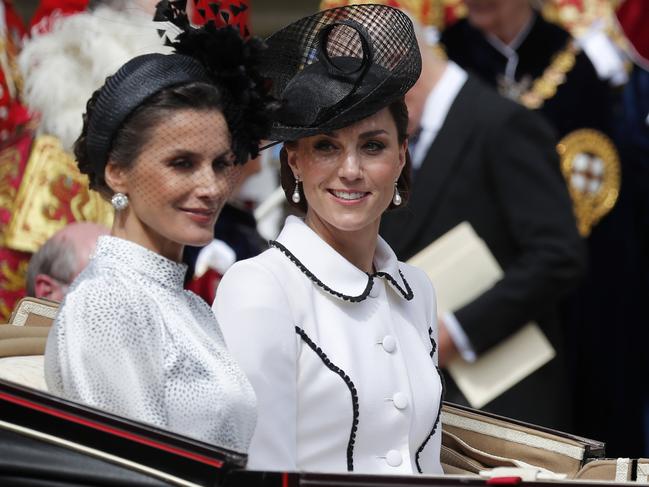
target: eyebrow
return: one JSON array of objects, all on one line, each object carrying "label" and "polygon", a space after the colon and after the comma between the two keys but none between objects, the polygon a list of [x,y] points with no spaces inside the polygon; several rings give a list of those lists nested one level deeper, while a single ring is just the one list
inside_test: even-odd
[{"label": "eyebrow", "polygon": [[231,156],[234,160],[234,154],[231,149],[227,149],[221,153],[214,158],[212,160],[229,159]]},{"label": "eyebrow", "polygon": [[[387,134],[388,132],[386,130],[382,129],[379,129],[375,130],[364,132],[359,135],[360,138],[367,138],[372,137],[383,134]],[[338,134],[335,132],[324,132],[323,135],[333,138],[338,138]]]},{"label": "eyebrow", "polygon": [[[194,151],[189,149],[181,148],[172,150],[171,157],[179,157],[181,156],[186,157],[190,157],[200,155],[200,152]],[[212,160],[217,160],[222,159],[228,157],[231,152],[231,149],[227,149],[213,157]]]},{"label": "eyebrow", "polygon": [[360,137],[365,138],[373,137],[379,135],[385,134],[389,133],[386,130],[382,129],[378,129],[376,130],[370,131],[360,134]]}]

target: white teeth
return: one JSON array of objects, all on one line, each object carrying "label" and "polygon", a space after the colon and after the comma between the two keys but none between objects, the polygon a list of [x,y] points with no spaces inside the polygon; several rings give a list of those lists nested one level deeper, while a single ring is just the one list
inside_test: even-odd
[{"label": "white teeth", "polygon": [[350,200],[356,200],[361,198],[366,194],[363,192],[347,192],[332,190],[332,193],[337,197],[341,199]]}]

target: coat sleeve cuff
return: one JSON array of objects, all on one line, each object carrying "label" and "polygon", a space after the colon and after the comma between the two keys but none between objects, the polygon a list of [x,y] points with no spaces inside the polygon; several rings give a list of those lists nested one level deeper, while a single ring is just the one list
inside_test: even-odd
[{"label": "coat sleeve cuff", "polygon": [[442,318],[450,337],[461,356],[466,362],[472,363],[476,361],[477,355],[461,325],[454,314],[451,312],[445,312]]}]

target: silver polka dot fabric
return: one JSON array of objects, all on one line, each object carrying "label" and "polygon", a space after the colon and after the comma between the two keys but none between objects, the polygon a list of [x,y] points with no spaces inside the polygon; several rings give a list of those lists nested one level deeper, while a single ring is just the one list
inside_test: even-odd
[{"label": "silver polka dot fabric", "polygon": [[73,284],[63,303],[49,336],[45,355],[45,372],[48,389],[56,395],[240,452],[246,452],[255,427],[256,407],[254,392],[246,377],[227,350],[219,326],[209,306],[194,294],[182,288],[186,267],[129,241],[108,236],[99,239],[94,257]]}]

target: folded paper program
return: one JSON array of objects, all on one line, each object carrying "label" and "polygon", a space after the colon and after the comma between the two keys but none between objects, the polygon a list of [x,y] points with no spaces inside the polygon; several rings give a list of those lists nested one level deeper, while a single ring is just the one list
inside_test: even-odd
[{"label": "folded paper program", "polygon": [[[502,270],[484,242],[476,233],[468,222],[462,222],[410,259],[409,263],[423,269],[432,281],[437,293],[438,314],[459,309],[493,286],[504,275]],[[537,324],[529,322],[505,340],[483,354],[471,364],[458,357],[447,366],[449,373],[471,405],[476,408],[481,408],[555,357],[554,349]]]}]

